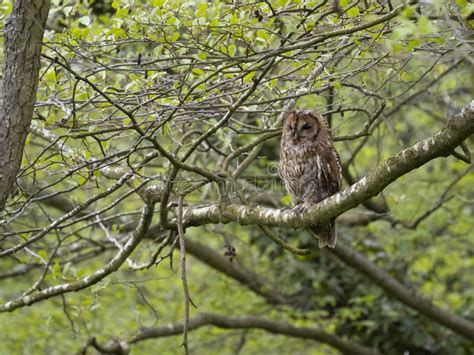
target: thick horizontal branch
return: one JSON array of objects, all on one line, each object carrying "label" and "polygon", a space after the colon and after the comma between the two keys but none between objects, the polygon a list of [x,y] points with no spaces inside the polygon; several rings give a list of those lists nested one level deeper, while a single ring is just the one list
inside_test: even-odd
[{"label": "thick horizontal branch", "polygon": [[474,132],[474,100],[455,116],[436,134],[420,141],[383,162],[376,168],[356,183],[316,205],[311,208],[305,213],[297,215],[290,211],[252,206],[248,206],[236,204],[230,204],[225,206],[213,205],[187,209],[184,216],[186,226],[194,226],[212,223],[223,223],[236,222],[242,224],[257,224],[290,228],[297,228],[308,227],[339,215],[383,191],[388,185],[407,173],[438,157],[449,156],[453,150]]},{"label": "thick horizontal branch", "polygon": [[[216,314],[203,313],[189,321],[189,330],[193,330],[203,326],[210,325],[226,329],[259,329],[267,331],[271,333],[284,335],[298,338],[315,340],[316,341],[327,344],[345,353],[352,354],[379,354],[378,351],[341,338],[316,328],[295,327],[287,323],[256,317],[241,317],[237,318],[227,317]],[[144,329],[130,340],[130,343],[136,343],[143,340],[177,335],[179,335],[183,332],[183,324],[170,324],[163,327]]]}]

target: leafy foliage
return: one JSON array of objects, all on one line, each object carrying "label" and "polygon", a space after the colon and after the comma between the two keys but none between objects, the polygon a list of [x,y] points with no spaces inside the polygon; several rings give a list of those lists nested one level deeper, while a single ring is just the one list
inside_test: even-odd
[{"label": "leafy foliage", "polygon": [[[81,348],[92,335],[103,343],[115,338],[127,340],[144,328],[182,322],[184,309],[176,233],[161,220],[160,211],[166,210],[167,222],[177,224],[177,200],[183,195],[186,208],[221,203],[224,199],[285,209],[291,201],[282,188],[275,167],[278,160],[278,134],[269,135],[256,150],[228,157],[240,148],[280,129],[281,114],[291,105],[321,111],[331,124],[344,167],[345,184],[352,184],[386,158],[432,134],[472,98],[472,19],[473,5],[465,1],[435,1],[405,6],[397,1],[314,1],[284,0],[253,2],[161,0],[81,1],[53,0],[44,40],[43,59],[32,131],[28,138],[18,182],[18,191],[6,209],[0,245],[3,252],[41,234],[39,240],[0,260],[0,294],[4,303],[28,292],[77,281],[102,268],[129,239],[148,194],[158,191],[159,198],[152,228],[121,270],[80,292],[67,294],[0,316],[0,353],[63,353]],[[323,249],[308,256],[295,256],[277,246],[256,226],[209,224],[186,229],[186,238],[204,244],[221,257],[232,247],[236,254],[228,262],[265,279],[265,286],[299,301],[276,306],[213,266],[198,252],[188,259],[187,276],[192,302],[191,315],[210,311],[230,316],[257,315],[303,327],[315,327],[389,354],[467,354],[472,344],[385,294],[377,285]],[[472,317],[474,301],[473,258],[474,175],[470,166],[452,156],[432,162],[394,182],[377,198],[339,218],[339,237],[388,273],[440,307],[466,318]],[[327,345],[275,335],[261,330],[224,330],[206,326],[189,332],[189,345],[195,353],[277,353],[328,354],[336,351]],[[158,344],[165,354],[182,353],[181,339],[174,337],[133,343],[133,353],[151,353]],[[273,229],[285,242],[302,247],[311,246],[310,236],[304,231]],[[5,0],[0,6],[1,26],[12,10],[11,2]],[[216,177],[226,178],[225,190]],[[248,162],[245,171],[232,175]]]}]

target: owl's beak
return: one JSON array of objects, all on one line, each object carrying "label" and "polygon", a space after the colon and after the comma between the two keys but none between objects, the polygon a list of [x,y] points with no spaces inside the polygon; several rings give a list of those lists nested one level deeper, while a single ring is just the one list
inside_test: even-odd
[{"label": "owl's beak", "polygon": [[295,130],[293,135],[293,139],[295,140],[299,140],[301,137],[303,132],[298,130]]}]

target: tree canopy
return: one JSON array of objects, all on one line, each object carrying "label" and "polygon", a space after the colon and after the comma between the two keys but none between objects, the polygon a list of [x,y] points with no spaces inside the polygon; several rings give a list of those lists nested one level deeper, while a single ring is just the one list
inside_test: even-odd
[{"label": "tree canopy", "polygon": [[[102,0],[6,0],[0,4],[2,80],[0,116],[0,353],[145,353],[294,354],[469,354],[474,346],[474,177],[471,159],[474,129],[473,4],[466,1],[280,0],[270,1]],[[343,167],[343,190],[298,216],[291,212],[291,200],[278,177],[279,141],[284,114],[295,108],[319,111],[329,122]],[[305,228],[338,215],[338,243],[335,249],[320,249]]]}]

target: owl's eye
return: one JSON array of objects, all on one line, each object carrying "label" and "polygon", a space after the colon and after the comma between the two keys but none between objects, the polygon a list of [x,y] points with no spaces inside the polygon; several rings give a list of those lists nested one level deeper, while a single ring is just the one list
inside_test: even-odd
[{"label": "owl's eye", "polygon": [[293,130],[293,128],[291,124],[288,124],[288,128],[289,130]]},{"label": "owl's eye", "polygon": [[308,124],[304,124],[302,127],[303,130],[307,130],[313,127],[311,126],[313,125]]}]

